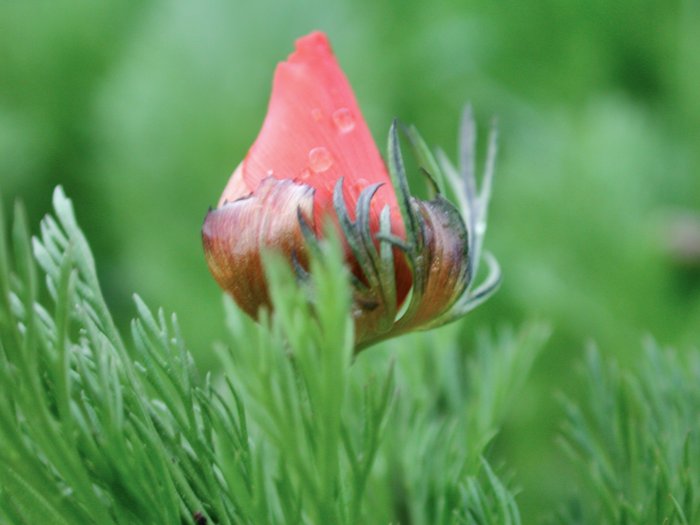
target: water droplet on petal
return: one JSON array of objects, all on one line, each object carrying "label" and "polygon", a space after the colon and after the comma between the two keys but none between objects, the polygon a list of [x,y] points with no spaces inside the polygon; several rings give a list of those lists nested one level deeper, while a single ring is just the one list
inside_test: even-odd
[{"label": "water droplet on petal", "polygon": [[351,112],[346,108],[340,108],[333,113],[332,117],[335,125],[338,131],[342,133],[347,133],[353,130],[355,126],[355,121],[353,116]]},{"label": "water droplet on petal", "polygon": [[485,233],[486,229],[486,223],[483,221],[478,221],[475,226],[475,233],[478,235],[482,235]]},{"label": "water droplet on petal", "polygon": [[268,169],[267,171],[267,175],[269,176],[273,176],[274,174],[274,170],[272,169]]},{"label": "water droplet on petal", "polygon": [[311,110],[311,115],[314,120],[318,122],[322,120],[323,116],[322,112],[319,108],[315,108]]},{"label": "water droplet on petal", "polygon": [[309,169],[304,169],[300,175],[300,179],[303,181],[304,181],[308,180],[311,176],[311,173]]},{"label": "water droplet on petal", "polygon": [[323,147],[317,147],[309,150],[309,165],[312,171],[319,173],[326,171],[333,165],[333,159],[329,151]]}]

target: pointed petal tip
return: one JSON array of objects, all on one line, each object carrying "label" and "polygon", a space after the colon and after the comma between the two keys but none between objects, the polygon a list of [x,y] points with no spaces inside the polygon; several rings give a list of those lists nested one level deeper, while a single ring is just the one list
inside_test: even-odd
[{"label": "pointed petal tip", "polygon": [[302,37],[298,38],[295,42],[295,51],[289,55],[288,60],[294,62],[307,60],[315,57],[319,58],[329,56],[333,54],[332,48],[326,34],[319,30],[315,30],[310,33]]}]

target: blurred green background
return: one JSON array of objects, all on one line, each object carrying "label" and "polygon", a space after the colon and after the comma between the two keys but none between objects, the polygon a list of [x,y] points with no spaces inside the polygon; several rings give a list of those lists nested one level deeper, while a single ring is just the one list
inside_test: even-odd
[{"label": "blurred green background", "polygon": [[497,442],[498,457],[513,473],[526,523],[546,514],[566,495],[567,460],[554,444],[561,412],[555,397],[560,390],[577,397],[576,366],[589,340],[624,363],[634,359],[646,334],[683,350],[700,341],[700,227],[696,221],[700,205],[700,2],[689,0],[443,2],[371,0],[327,2],[209,1],[3,2],[0,6],[0,187],[6,199],[22,198],[35,226],[49,207],[52,187],[61,183],[76,203],[78,217],[95,251],[107,298],[123,325],[133,313],[130,296],[135,290],[149,302],[177,312],[185,335],[203,370],[215,365],[210,343],[224,334],[220,292],[207,272],[200,244],[200,226],[208,206],[215,203],[230,174],[252,143],[264,118],[274,66],[292,50],[294,39],[316,28],[328,33],[382,151],[392,117],[416,124],[431,145],[440,145],[454,156],[459,113],[464,103],[471,100],[483,132],[494,115],[500,120],[501,146],[487,244],[502,264],[506,280],[497,296],[464,322],[465,344],[470,344],[476,331],[535,318],[550,321],[554,333],[527,389]]}]

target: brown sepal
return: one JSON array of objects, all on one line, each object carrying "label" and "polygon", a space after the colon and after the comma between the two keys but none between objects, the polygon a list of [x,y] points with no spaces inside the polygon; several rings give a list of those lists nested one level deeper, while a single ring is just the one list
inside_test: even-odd
[{"label": "brown sepal", "polygon": [[207,214],[202,229],[202,238],[206,258],[210,271],[219,285],[235,299],[236,303],[247,313],[256,319],[261,307],[269,307],[270,303],[262,260],[262,250],[277,251],[290,261],[293,255],[302,266],[307,265],[306,246],[298,218],[299,210],[308,223],[313,224],[313,188],[287,180],[268,178],[262,182],[252,194],[221,206]]},{"label": "brown sepal", "polygon": [[[464,293],[471,279],[468,254],[469,244],[467,231],[459,212],[441,196],[431,201],[410,200],[416,214],[422,248],[414,255],[413,274],[414,288],[408,298],[410,302],[399,319],[392,319],[387,329],[379,329],[382,325],[387,327],[387,320],[382,317],[394,311],[384,305],[377,291],[371,289],[356,293],[354,317],[356,325],[357,351],[378,342],[415,330],[426,329],[439,324],[441,319]],[[367,307],[357,300],[358,296],[362,298]]]}]

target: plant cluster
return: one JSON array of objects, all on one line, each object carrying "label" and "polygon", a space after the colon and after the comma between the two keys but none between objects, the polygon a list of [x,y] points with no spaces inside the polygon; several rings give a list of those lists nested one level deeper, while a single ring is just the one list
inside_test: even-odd
[{"label": "plant cluster", "polygon": [[[392,342],[354,358],[350,292],[339,246],[329,239],[311,261],[315,311],[311,311],[306,289],[295,287],[288,266],[272,258],[266,265],[275,312],[255,323],[226,299],[230,340],[216,344],[221,365],[215,373],[200,374],[179,332],[176,317],[152,311],[135,295],[136,315],[129,335],[118,331],[103,297],[90,248],[76,221],[71,203],[59,188],[54,195],[55,215],[44,218],[39,237],[30,237],[21,206],[17,206],[11,234],[0,224],[0,502],[0,522],[12,524],[314,523],[519,524],[517,475],[498,454],[497,435],[547,336],[546,327],[532,324],[493,336],[484,334],[468,352],[458,342],[459,324],[406,337],[399,352]],[[551,514],[553,523],[646,523],[693,524],[699,515],[700,353],[684,358],[650,344],[637,370],[622,372],[591,351],[588,362],[589,394],[585,403],[567,399],[561,441],[576,460],[581,483],[572,484],[572,498]]]}]

